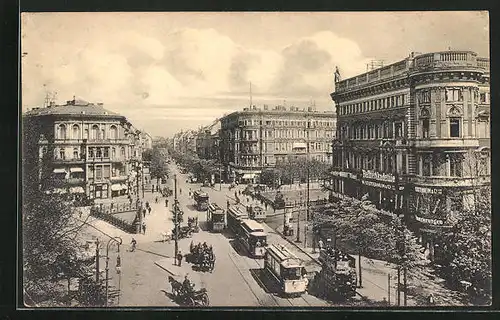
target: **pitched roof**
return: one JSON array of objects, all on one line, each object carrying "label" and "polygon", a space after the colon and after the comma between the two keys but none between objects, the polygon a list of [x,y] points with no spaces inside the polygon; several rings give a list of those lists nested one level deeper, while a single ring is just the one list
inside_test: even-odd
[{"label": "pitched roof", "polygon": [[103,108],[102,104],[95,104],[82,100],[73,100],[68,102],[64,105],[57,105],[48,107],[40,108],[35,108],[26,112],[25,111],[25,115],[31,116],[52,115],[79,115],[102,116],[109,116],[113,117],[122,116],[117,113],[108,110]]}]

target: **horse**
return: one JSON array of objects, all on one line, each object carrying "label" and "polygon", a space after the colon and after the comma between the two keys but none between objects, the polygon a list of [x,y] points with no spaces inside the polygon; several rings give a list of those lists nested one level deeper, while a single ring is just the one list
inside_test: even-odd
[{"label": "horse", "polygon": [[169,275],[168,280],[172,288],[172,293],[174,296],[174,297],[179,295],[182,291],[182,283],[176,280],[171,276],[170,277]]}]

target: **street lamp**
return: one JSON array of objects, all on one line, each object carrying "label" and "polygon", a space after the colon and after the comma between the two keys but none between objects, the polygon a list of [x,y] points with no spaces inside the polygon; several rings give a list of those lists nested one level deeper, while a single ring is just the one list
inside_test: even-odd
[{"label": "street lamp", "polygon": [[[106,249],[106,269],[105,267],[106,275],[106,299],[105,303],[107,307],[108,305],[108,296],[109,276],[109,266],[108,268],[109,260],[109,247],[112,241],[118,243],[118,252],[117,263],[117,267],[121,267],[121,259],[119,255],[119,248],[122,243],[122,239],[119,237],[113,237],[115,238],[110,238],[107,244]],[[120,269],[116,270],[119,271]]]},{"label": "street lamp", "polygon": [[297,233],[296,242],[298,243],[302,242],[300,240],[300,214],[302,209],[303,201],[302,195],[302,191],[300,191],[300,199],[299,210],[297,212]]}]

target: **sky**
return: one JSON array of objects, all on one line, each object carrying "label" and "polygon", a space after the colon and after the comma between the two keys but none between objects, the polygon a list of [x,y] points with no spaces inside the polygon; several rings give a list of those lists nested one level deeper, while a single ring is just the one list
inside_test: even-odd
[{"label": "sky", "polygon": [[22,111],[42,105],[47,92],[57,92],[56,103],[62,103],[75,97],[92,102],[102,102],[105,108],[126,116],[135,126],[148,132],[153,136],[170,136],[181,130],[195,129],[229,113],[250,106],[250,88],[253,104],[259,106],[264,104],[306,107],[313,102],[318,110],[335,110],[329,94],[333,91],[333,76],[336,65],[344,79],[366,71],[366,64],[375,59],[388,64],[404,59],[412,52],[422,53],[452,49],[476,51],[479,56],[489,57],[489,16],[485,11],[439,12],[422,12],[308,12],[184,13],[23,13],[21,17],[21,52],[26,53],[21,60]]}]

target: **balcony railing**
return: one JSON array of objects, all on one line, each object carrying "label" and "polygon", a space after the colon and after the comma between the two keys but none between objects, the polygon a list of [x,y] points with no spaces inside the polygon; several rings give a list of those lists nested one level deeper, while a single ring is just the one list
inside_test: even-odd
[{"label": "balcony railing", "polygon": [[122,175],[118,176],[115,176],[110,178],[111,181],[123,181],[128,180],[129,177],[126,175]]},{"label": "balcony railing", "polygon": [[473,187],[490,183],[492,179],[488,176],[472,177],[459,177],[425,176],[413,176],[409,177],[409,182],[416,184],[428,185],[444,187]]},{"label": "balcony railing", "polygon": [[130,140],[126,139],[75,139],[67,138],[63,139],[57,138],[54,141],[55,144],[80,144],[84,143],[89,144],[97,144],[105,143],[118,144],[116,143],[124,144],[128,144]]},{"label": "balcony railing", "polygon": [[53,160],[54,163],[81,163],[85,162],[85,159],[79,158],[63,158],[55,157]]}]

